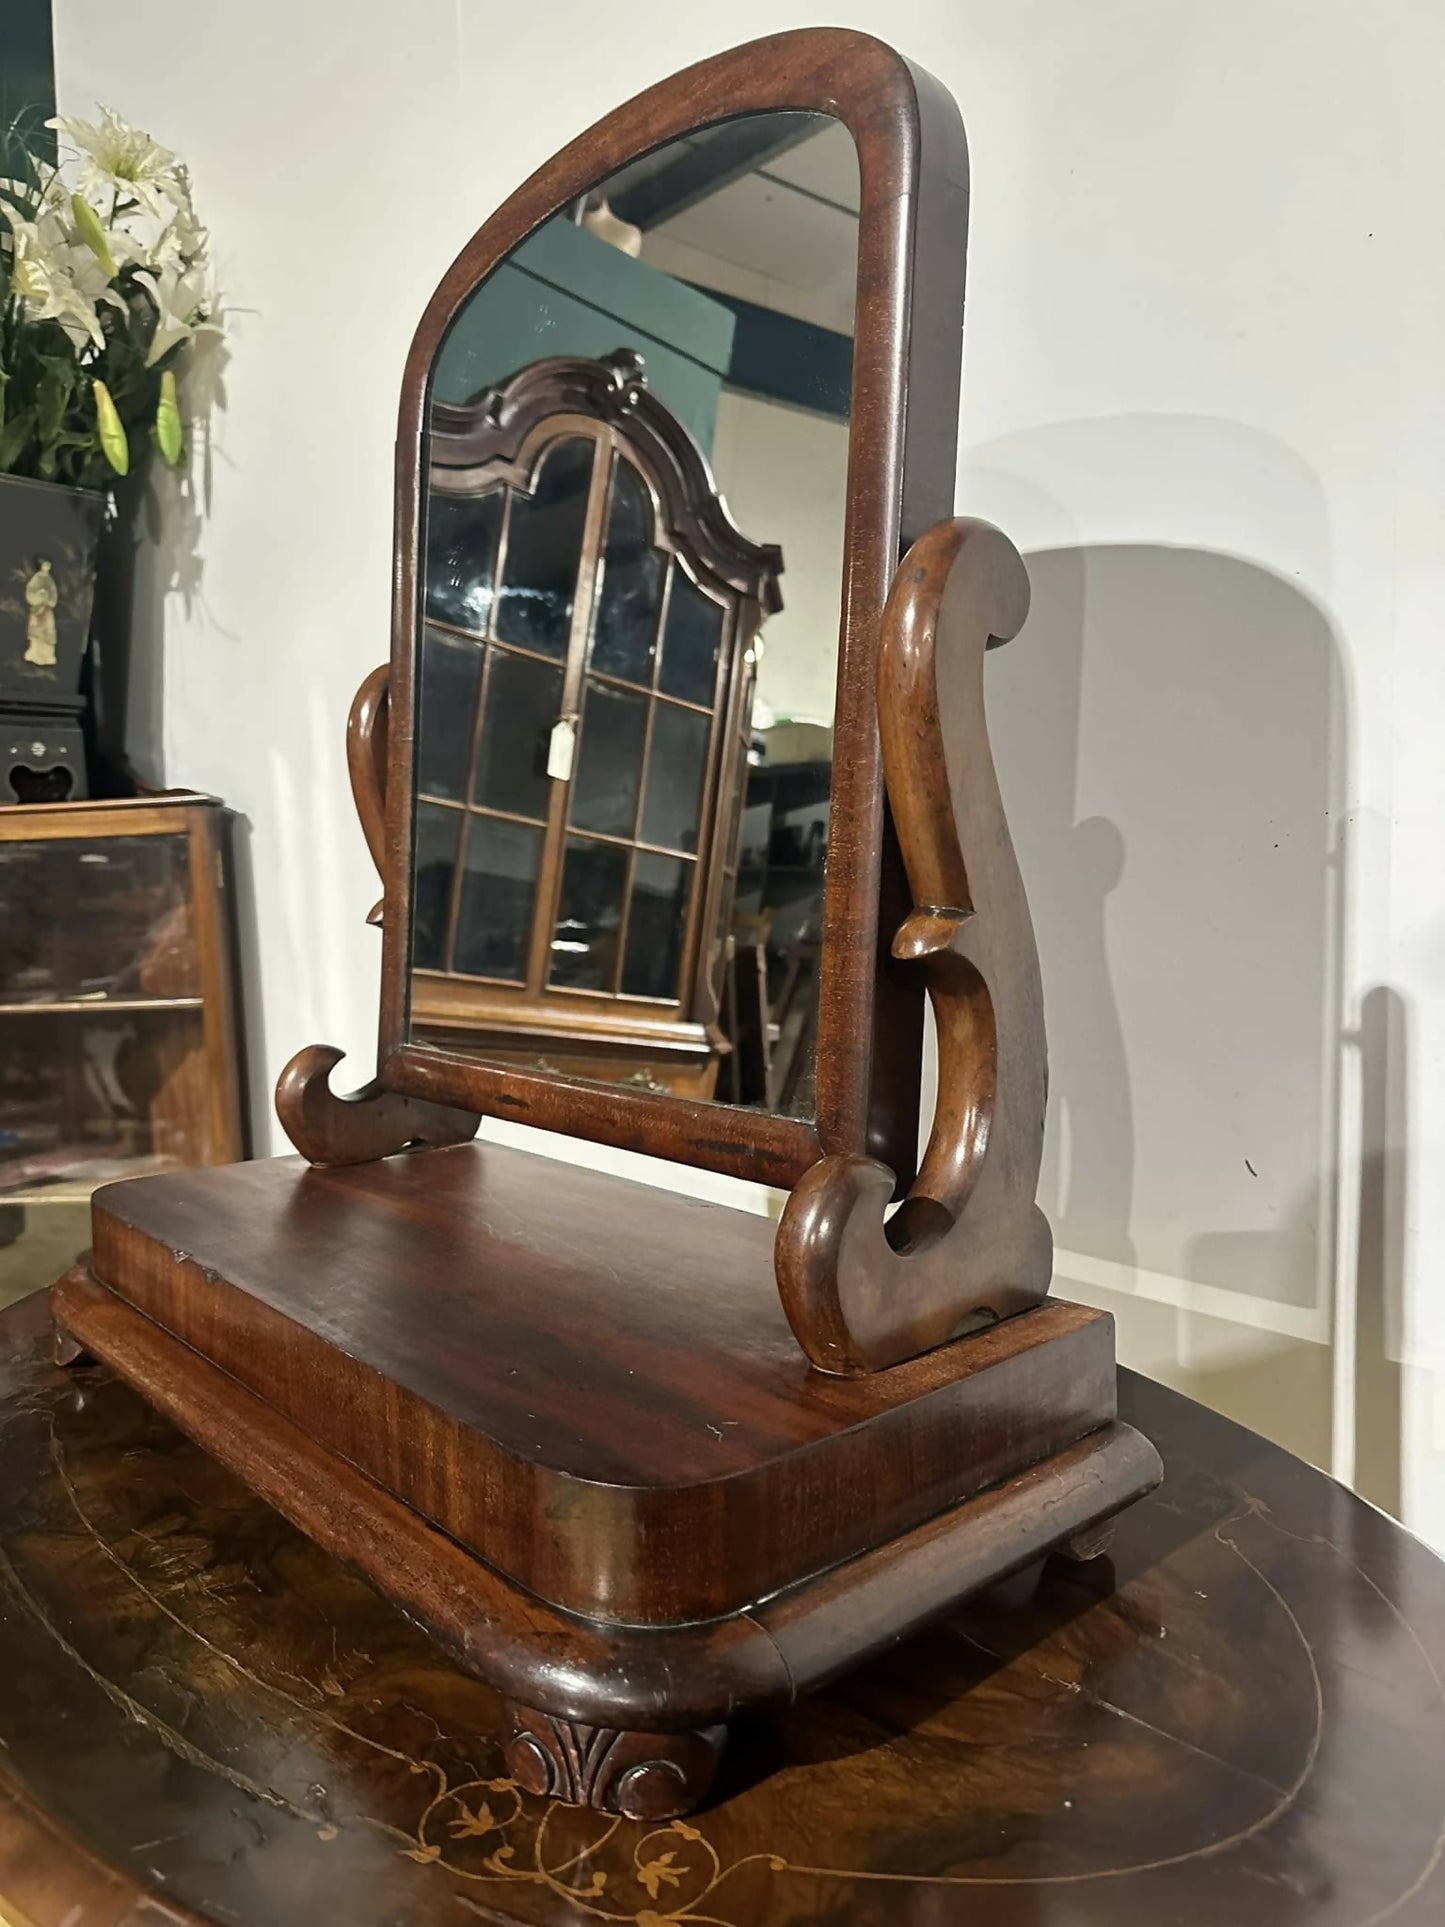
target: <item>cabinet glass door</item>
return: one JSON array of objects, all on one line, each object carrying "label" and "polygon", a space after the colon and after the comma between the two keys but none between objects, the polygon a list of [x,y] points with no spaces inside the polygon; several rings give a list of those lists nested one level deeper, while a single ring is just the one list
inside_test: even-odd
[{"label": "cabinet glass door", "polygon": [[679,559],[655,543],[655,510],[644,478],[619,450],[612,456],[592,625],[586,646],[575,776],[569,801],[566,845],[551,946],[548,986],[677,1003],[682,995],[681,970],[699,876],[699,835],[726,610],[689,580]]},{"label": "cabinet glass door", "polygon": [[679,1005],[702,875],[704,811],[713,761],[715,712],[725,699],[729,605],[699,584],[659,533],[656,501],[644,475],[606,429],[561,435],[544,448],[531,492],[509,483],[475,495],[433,494],[429,511],[426,609],[419,694],[413,968],[511,986],[528,998],[580,993]]},{"label": "cabinet glass door", "polygon": [[559,438],[543,454],[531,492],[499,486],[471,496],[436,495],[429,510],[426,609],[420,668],[413,959],[416,968],[521,985],[530,979],[538,893],[545,860],[552,785],[547,774],[551,733],[562,712],[596,450],[590,436]]}]

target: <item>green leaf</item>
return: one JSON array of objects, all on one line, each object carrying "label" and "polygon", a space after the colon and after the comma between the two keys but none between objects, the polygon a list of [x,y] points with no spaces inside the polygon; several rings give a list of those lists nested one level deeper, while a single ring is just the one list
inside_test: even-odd
[{"label": "green leaf", "polygon": [[38,432],[43,442],[51,443],[60,432],[73,392],[78,372],[72,364],[68,365],[52,358],[43,358],[35,403]]},{"label": "green leaf", "polygon": [[27,410],[18,412],[7,420],[0,429],[0,472],[11,472],[35,434],[34,412]]}]

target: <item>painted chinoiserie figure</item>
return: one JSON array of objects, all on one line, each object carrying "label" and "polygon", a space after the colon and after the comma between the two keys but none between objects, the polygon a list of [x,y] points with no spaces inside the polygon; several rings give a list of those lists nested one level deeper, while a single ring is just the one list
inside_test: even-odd
[{"label": "painted chinoiserie figure", "polygon": [[[375,1077],[350,1097],[331,1091],[338,1051],[311,1045],[281,1075],[277,1111],[300,1156],[111,1186],[95,1198],[92,1255],[52,1296],[67,1343],[102,1358],[312,1537],[351,1560],[511,1705],[510,1770],[521,1786],[641,1818],[682,1813],[704,1797],[733,1715],[799,1695],[1051,1549],[1092,1556],[1109,1518],[1158,1481],[1155,1449],[1118,1416],[1112,1320],[1050,1296],[1052,1236],[1036,1204],[1047,1077],[1038,958],[984,728],[985,657],[1024,625],[1029,580],[999,531],[953,515],[968,169],[958,109],[936,82],[871,37],[811,28],[724,53],[642,94],[558,153],[484,223],[444,276],[422,318],[401,383],[392,655],[361,687],[347,734],[354,794],[383,887],[380,1052]],[[778,1220],[519,1149],[484,1116],[696,1166],[787,1193]],[[925,1001],[939,1029],[939,1092],[926,1151],[916,1153]]]},{"label": "painted chinoiserie figure", "polygon": [[40,668],[53,668],[57,659],[57,642],[55,612],[59,597],[49,558],[41,558],[39,566],[25,585],[25,600],[28,612],[26,661]]}]

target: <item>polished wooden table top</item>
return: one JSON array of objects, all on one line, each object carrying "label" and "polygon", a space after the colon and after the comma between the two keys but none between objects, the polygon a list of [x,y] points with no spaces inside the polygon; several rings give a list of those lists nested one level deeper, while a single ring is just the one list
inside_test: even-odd
[{"label": "polished wooden table top", "polygon": [[50,1367],[43,1304],[35,1298],[0,1317],[0,1916],[19,1927],[153,1927],[195,1920],[252,1927],[490,1922],[787,1927],[803,1922],[911,1927],[1221,1927],[1440,1927],[1445,1902],[1445,1567],[1398,1527],[1290,1456],[1168,1391],[1125,1377],[1122,1412],[1162,1448],[1166,1484],[1121,1521],[1111,1558],[1036,1568],[813,1699],[738,1731],[717,1794],[693,1820],[652,1828],[533,1800],[504,1777],[496,1696],[443,1661],[419,1632],[99,1370],[66,1375]]}]

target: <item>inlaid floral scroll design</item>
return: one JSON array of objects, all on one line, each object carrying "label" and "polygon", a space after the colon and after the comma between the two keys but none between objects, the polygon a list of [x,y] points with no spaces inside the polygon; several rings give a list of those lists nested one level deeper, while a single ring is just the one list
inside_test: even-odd
[{"label": "inlaid floral scroll design", "polygon": [[[643,1831],[620,1817],[609,1819],[531,1799],[513,1778],[482,1778],[437,1792],[421,1815],[414,1843],[402,1851],[415,1862],[441,1865],[452,1876],[467,1881],[522,1883],[543,1888],[598,1920],[625,1923],[633,1927],[672,1927],[683,1922],[732,1927],[728,1920],[710,1910],[719,1886],[744,1865],[758,1864],[780,1873],[787,1864],[778,1856],[759,1852],[726,1864],[700,1830],[679,1819]],[[556,1839],[558,1815],[589,1832],[584,1846]]]}]

